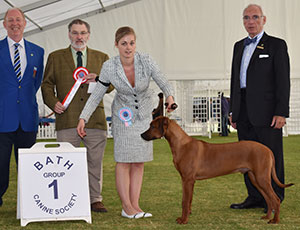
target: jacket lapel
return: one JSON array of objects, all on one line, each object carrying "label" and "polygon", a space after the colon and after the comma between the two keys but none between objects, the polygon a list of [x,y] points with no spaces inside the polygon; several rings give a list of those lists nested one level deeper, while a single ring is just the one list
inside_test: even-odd
[{"label": "jacket lapel", "polygon": [[[15,76],[15,74],[12,61],[11,61],[9,49],[8,45],[7,36],[5,39],[1,41],[0,46],[0,59],[3,64],[3,66],[6,66],[8,71],[10,72],[9,76]],[[16,76],[15,79],[17,80]]]},{"label": "jacket lapel", "polygon": [[254,51],[249,63],[249,67],[252,63],[258,56],[264,48],[265,44],[264,44],[268,38],[268,36],[264,31],[264,33],[257,46]]},{"label": "jacket lapel", "polygon": [[26,67],[24,71],[22,80],[21,82],[23,81],[28,74],[27,72],[32,69],[34,68],[31,68],[31,64],[34,62],[32,61],[35,57],[35,54],[33,49],[32,51],[30,44],[24,39],[25,52],[26,56],[26,60],[27,62]]},{"label": "jacket lapel", "polygon": [[75,65],[72,54],[71,50],[71,46],[70,46],[66,49],[65,50],[65,51],[63,55],[66,63],[67,63],[72,72],[75,70]]},{"label": "jacket lapel", "polygon": [[116,62],[117,65],[116,70],[117,74],[121,80],[123,80],[129,88],[133,91],[133,89],[126,76],[120,60],[120,58],[119,56],[116,60],[117,64]]}]

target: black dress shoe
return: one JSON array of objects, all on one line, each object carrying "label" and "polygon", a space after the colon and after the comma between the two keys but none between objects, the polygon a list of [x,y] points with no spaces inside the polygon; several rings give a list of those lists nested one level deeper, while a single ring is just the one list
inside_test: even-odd
[{"label": "black dress shoe", "polygon": [[235,209],[244,209],[259,208],[264,208],[264,205],[259,202],[251,200],[246,199],[244,202],[236,204],[231,204],[230,208]]}]

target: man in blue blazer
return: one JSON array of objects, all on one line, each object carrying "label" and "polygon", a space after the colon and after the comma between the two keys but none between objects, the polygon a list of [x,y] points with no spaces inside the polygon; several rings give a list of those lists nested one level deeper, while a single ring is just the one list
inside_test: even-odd
[{"label": "man in blue blazer", "polygon": [[[230,109],[231,113],[230,120],[232,127],[237,128],[239,140],[254,140],[266,145],[272,150],[275,158],[275,164],[276,172],[280,181],[284,184],[284,163],[283,158],[282,127],[286,124],[286,119],[289,115],[290,79],[290,68],[289,59],[286,42],[284,40],[267,35],[263,29],[266,19],[260,6],[252,4],[245,8],[243,15],[244,26],[248,33],[248,37],[235,43],[232,63],[231,82]],[[266,212],[266,205],[263,197],[253,185],[249,179],[248,174],[245,174],[245,182],[248,192],[248,196],[244,202],[229,206],[234,209],[242,209],[264,207]],[[280,188],[272,182],[276,195],[283,201],[284,197],[284,189]]]},{"label": "man in blue blazer", "polygon": [[18,148],[29,148],[35,143],[38,126],[38,105],[36,101],[36,95],[41,83],[43,72],[43,62],[44,50],[40,47],[23,39],[23,34],[26,24],[26,20],[22,11],[17,8],[11,8],[6,12],[3,24],[7,32],[7,37],[0,41],[0,207],[3,202],[2,197],[8,188],[9,182],[9,169],[12,147],[13,145],[15,155],[16,163],[18,163]]}]

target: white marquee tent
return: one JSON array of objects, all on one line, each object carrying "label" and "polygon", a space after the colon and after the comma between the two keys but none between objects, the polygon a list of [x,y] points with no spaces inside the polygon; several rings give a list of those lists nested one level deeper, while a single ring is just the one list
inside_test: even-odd
[{"label": "white marquee tent", "polygon": [[[264,28],[267,33],[285,39],[288,45],[291,65],[292,91],[291,98],[291,115],[293,119],[293,127],[296,123],[299,130],[295,132],[300,133],[299,111],[300,107],[300,42],[300,25],[297,19],[300,11],[300,0],[294,0],[189,0],[82,0],[78,1],[68,0],[0,0],[0,20],[3,21],[4,14],[9,6],[17,6],[24,10],[28,21],[25,38],[45,48],[45,63],[49,53],[57,49],[63,48],[68,46],[67,26],[71,19],[78,17],[87,21],[91,26],[91,35],[88,46],[102,51],[114,57],[118,53],[114,46],[114,33],[119,26],[129,25],[135,29],[137,36],[137,50],[148,53],[156,60],[168,78],[175,82],[176,89],[190,86],[185,82],[190,81],[194,86],[202,85],[198,82],[205,82],[211,86],[215,84],[206,82],[222,81],[222,87],[217,89],[228,93],[233,45],[236,41],[246,36],[242,21],[242,11],[248,4],[253,3],[261,5],[267,18],[267,22]],[[109,113],[111,96],[106,96],[105,100],[107,113]],[[181,94],[177,94],[178,104],[183,108],[184,101],[179,98],[186,98]],[[7,32],[1,27],[0,38],[4,38]],[[178,113],[181,118],[188,119],[183,115],[179,109]]]}]

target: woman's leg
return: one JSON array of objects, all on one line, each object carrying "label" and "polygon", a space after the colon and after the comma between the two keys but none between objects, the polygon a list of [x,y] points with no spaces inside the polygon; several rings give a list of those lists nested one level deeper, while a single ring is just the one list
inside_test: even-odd
[{"label": "woman's leg", "polygon": [[118,163],[117,161],[115,170],[116,180],[116,187],[120,198],[122,203],[122,209],[129,215],[133,215],[140,211],[138,210],[137,210],[132,206],[130,198],[130,179],[131,163]]},{"label": "woman's leg", "polygon": [[143,178],[144,168],[144,163],[133,163],[131,164],[130,175],[130,189],[129,187],[131,206],[132,204],[133,208],[139,212],[142,212],[142,210],[139,206],[139,201],[141,190]]}]

